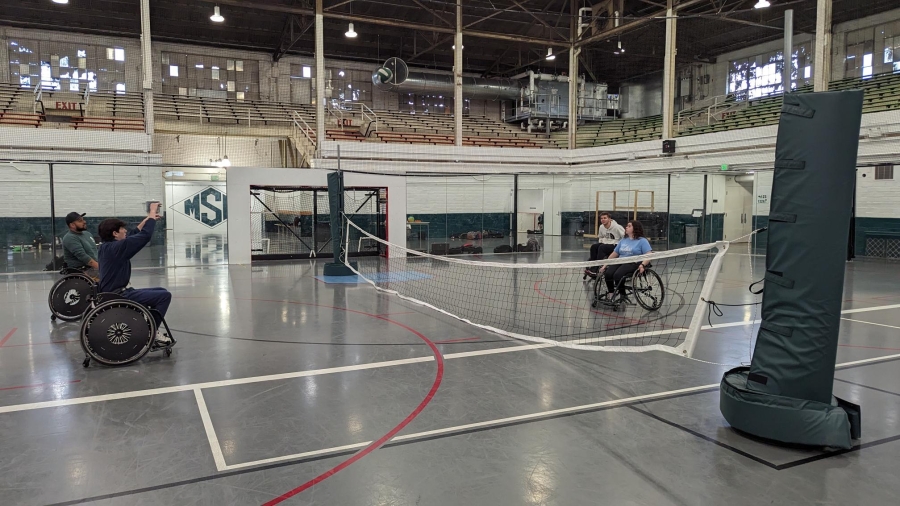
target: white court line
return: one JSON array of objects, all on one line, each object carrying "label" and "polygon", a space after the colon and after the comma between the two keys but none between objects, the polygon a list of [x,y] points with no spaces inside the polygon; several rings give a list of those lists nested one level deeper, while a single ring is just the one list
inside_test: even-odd
[{"label": "white court line", "polygon": [[212,452],[217,470],[221,472],[227,469],[227,465],[213,425],[204,398],[200,389],[195,387],[194,391],[201,417]]},{"label": "white court line", "polygon": [[873,307],[863,308],[844,310],[841,311],[841,314],[849,314],[865,312],[877,311],[891,309],[896,309],[900,308],[900,304],[892,304],[894,305],[877,306]]},{"label": "white court line", "polygon": [[886,327],[900,330],[900,327],[878,323],[866,321],[858,320],[847,318],[842,318],[842,320],[850,321],[852,322],[861,323],[878,326]]},{"label": "white court line", "polygon": [[[434,360],[434,355],[423,357],[370,363],[330,368],[224,380],[134,391],[23,404],[4,406],[0,406],[0,414],[55,407],[60,407],[83,404],[174,393],[203,389],[313,376],[397,366],[418,363],[430,362]],[[504,347],[443,355],[445,360],[540,349],[557,346],[551,343]],[[713,326],[702,326],[703,330],[758,324],[761,320],[724,323]],[[900,308],[900,304],[841,311],[845,313],[883,310]]]},{"label": "white court line", "polygon": [[[719,386],[719,383],[710,384],[607,401],[533,413],[455,426],[396,436],[389,441],[395,442],[452,433],[480,428],[486,428],[503,425],[515,422],[539,419],[546,417],[595,409],[613,407],[644,401],[713,389]],[[236,464],[227,466],[226,470],[233,470],[322,455],[326,455],[367,446],[372,442],[368,441],[330,448]],[[878,357],[837,364],[835,369],[842,369],[854,366],[885,361],[900,358],[900,354]]]}]

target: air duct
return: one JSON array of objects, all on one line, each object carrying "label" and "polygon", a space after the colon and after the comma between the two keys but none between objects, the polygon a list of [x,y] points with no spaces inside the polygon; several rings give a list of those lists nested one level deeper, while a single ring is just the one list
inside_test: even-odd
[{"label": "air duct", "polygon": [[[441,95],[452,97],[454,93],[453,75],[438,74],[422,72],[410,72],[404,62],[398,58],[391,58],[380,68],[373,73],[372,80],[374,85],[380,90],[407,93]],[[521,94],[521,87],[517,81],[510,79],[492,79],[468,77],[463,77],[463,94],[465,98],[489,100],[517,100]]]}]

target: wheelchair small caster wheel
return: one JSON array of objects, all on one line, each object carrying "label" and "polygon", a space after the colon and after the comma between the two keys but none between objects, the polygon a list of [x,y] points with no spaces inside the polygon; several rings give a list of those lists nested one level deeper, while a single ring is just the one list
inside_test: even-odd
[{"label": "wheelchair small caster wheel", "polygon": [[84,368],[88,368],[90,364],[91,360],[88,356],[87,358],[85,358],[82,364]]},{"label": "wheelchair small caster wheel", "polygon": [[164,351],[164,353],[166,357],[170,357],[172,353],[172,349],[170,348],[166,348]]},{"label": "wheelchair small caster wheel", "polygon": [[56,319],[56,315],[51,315],[50,319],[55,322],[57,318]]}]

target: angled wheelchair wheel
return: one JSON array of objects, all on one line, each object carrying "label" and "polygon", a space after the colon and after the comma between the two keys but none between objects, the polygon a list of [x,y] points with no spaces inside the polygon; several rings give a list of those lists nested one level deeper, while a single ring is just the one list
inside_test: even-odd
[{"label": "angled wheelchair wheel", "polygon": [[640,306],[649,311],[654,311],[659,309],[662,305],[665,299],[665,290],[661,279],[656,272],[648,268],[642,274],[635,272],[631,279],[631,286],[633,295]]},{"label": "angled wheelchair wheel", "polygon": [[54,284],[48,297],[48,303],[53,318],[68,322],[79,320],[91,304],[91,297],[95,291],[96,283],[86,275],[73,273],[65,275]]},{"label": "angled wheelchair wheel", "polygon": [[113,366],[129,364],[138,360],[149,352],[156,336],[156,325],[148,309],[138,303],[125,299],[116,299],[102,303],[88,311],[83,320],[81,331],[81,344],[87,355],[100,363]]}]

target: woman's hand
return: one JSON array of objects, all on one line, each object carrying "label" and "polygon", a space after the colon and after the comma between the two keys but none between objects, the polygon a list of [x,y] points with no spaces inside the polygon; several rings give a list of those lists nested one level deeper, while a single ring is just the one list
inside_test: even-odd
[{"label": "woman's hand", "polygon": [[643,274],[645,271],[645,266],[642,264],[640,264],[638,270],[640,274]]}]

